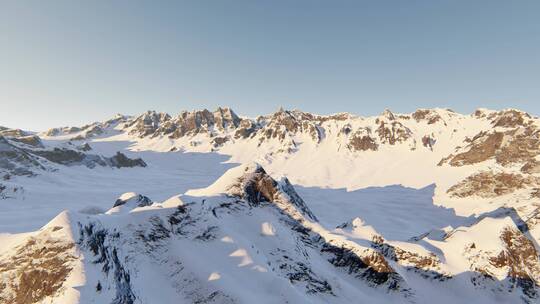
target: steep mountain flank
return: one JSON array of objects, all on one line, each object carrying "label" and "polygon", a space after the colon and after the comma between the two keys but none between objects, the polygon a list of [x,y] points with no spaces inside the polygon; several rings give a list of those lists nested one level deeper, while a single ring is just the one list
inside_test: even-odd
[{"label": "steep mountain flank", "polygon": [[121,196],[105,214],[90,215],[64,212],[40,230],[29,234],[11,235],[7,240],[8,246],[0,251],[1,286],[0,299],[6,303],[19,303],[96,301],[110,303],[177,303],[249,303],[254,299],[263,303],[286,302],[349,303],[351,298],[359,298],[373,302],[429,303],[437,293],[442,302],[450,302],[460,290],[460,300],[482,302],[496,298],[503,302],[537,302],[540,262],[534,244],[514,221],[518,219],[501,213],[487,215],[474,221],[469,225],[450,230],[440,239],[431,239],[429,235],[410,242],[389,242],[358,218],[331,230],[324,228],[287,179],[275,180],[259,165],[252,163],[230,169],[210,187],[193,190],[160,203],[140,194],[128,193]]}]

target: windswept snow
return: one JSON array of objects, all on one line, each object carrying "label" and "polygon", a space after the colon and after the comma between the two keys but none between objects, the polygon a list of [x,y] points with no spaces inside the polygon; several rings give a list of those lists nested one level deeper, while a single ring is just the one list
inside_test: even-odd
[{"label": "windswept snow", "polygon": [[[151,111],[136,117],[117,116],[110,120],[79,127],[57,128],[36,136],[20,130],[2,129],[0,159],[0,264],[3,276],[17,283],[15,275],[41,243],[52,252],[64,250],[66,263],[50,290],[40,290],[36,295],[40,302],[75,303],[156,303],[190,302],[209,303],[348,303],[362,299],[371,303],[431,303],[436,296],[438,303],[472,302],[485,303],[538,302],[540,219],[540,178],[536,169],[540,166],[540,124],[537,118],[516,110],[493,111],[481,109],[467,116],[444,109],[419,110],[409,115],[387,111],[375,117],[360,117],[345,113],[327,116],[284,110],[254,119],[238,117],[231,109],[221,109],[183,112],[176,116]],[[86,162],[52,163],[39,155],[59,149],[91,161],[114,159],[129,166],[87,166]],[[19,285],[11,283],[0,296],[0,301],[21,295]],[[43,271],[49,271],[58,262],[47,255]],[[131,168],[132,161],[146,165]],[[16,268],[8,265],[18,260]]]}]

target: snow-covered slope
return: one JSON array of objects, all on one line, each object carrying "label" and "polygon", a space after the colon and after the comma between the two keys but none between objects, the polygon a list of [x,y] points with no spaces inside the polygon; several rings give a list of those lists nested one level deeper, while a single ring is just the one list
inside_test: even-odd
[{"label": "snow-covered slope", "polygon": [[[481,109],[468,116],[444,109],[422,109],[410,114],[383,113],[374,117],[360,117],[346,113],[326,116],[283,110],[253,119],[240,117],[229,108],[219,108],[213,112],[207,110],[183,112],[176,116],[150,111],[135,117],[120,116],[85,126],[56,128],[40,134],[0,127],[0,244],[0,299],[0,303],[156,303],[213,303],[284,302],[347,303],[363,299],[367,302],[431,303],[435,297],[444,303],[466,302],[491,303],[538,302],[540,218],[537,201],[540,196],[540,120],[518,110],[493,111]],[[63,210],[51,223],[45,223]],[[32,264],[33,257],[42,262]]]},{"label": "snow-covered slope", "polygon": [[479,303],[535,301],[538,296],[536,286],[540,277],[540,262],[534,245],[511,215],[494,214],[432,238],[426,236],[409,242],[388,242],[371,227],[356,219],[331,230],[323,227],[286,178],[276,182],[259,164],[248,164],[231,169],[208,188],[193,190],[160,203],[151,203],[149,198],[133,193],[125,194],[115,202],[114,207],[104,214],[86,215],[63,212],[37,232],[9,236],[9,248],[1,252],[0,267],[2,274],[0,300],[4,303],[31,303],[35,302],[76,303],[346,303],[360,299],[373,303],[429,303],[436,296],[441,303],[453,303],[457,300]]}]

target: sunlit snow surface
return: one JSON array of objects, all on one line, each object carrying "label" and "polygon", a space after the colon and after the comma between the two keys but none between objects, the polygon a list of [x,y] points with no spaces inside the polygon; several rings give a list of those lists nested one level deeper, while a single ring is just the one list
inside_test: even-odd
[{"label": "sunlit snow surface", "polygon": [[[405,122],[414,134],[417,147],[413,152],[408,143],[393,146],[381,145],[378,151],[348,152],[340,132],[345,123],[350,124],[352,129],[375,126],[377,117],[355,117],[343,122],[329,121],[323,124],[325,129],[324,139],[316,144],[307,134],[301,133],[293,137],[299,148],[293,153],[276,153],[285,144],[273,138],[259,147],[259,138],[240,139],[225,145],[214,153],[207,133],[172,140],[166,136],[138,138],[118,126],[107,129],[105,133],[87,140],[93,149],[92,153],[110,156],[120,151],[131,157],[141,157],[149,167],[114,169],[102,167],[90,169],[81,166],[61,167],[55,172],[40,172],[35,178],[16,178],[12,183],[24,186],[24,193],[14,198],[0,201],[0,234],[36,230],[64,209],[75,211],[94,212],[108,210],[120,194],[127,192],[136,192],[147,196],[154,201],[161,201],[191,189],[208,186],[229,169],[243,163],[257,161],[272,177],[287,176],[296,189],[323,224],[329,229],[357,217],[362,219],[389,239],[404,240],[422,233],[448,226],[457,227],[469,216],[495,210],[498,206],[475,200],[450,200],[446,194],[447,189],[486,164],[461,167],[436,166],[440,160],[454,151],[455,145],[491,126],[489,121],[458,114],[440,109],[435,109],[445,122],[430,125],[412,120]],[[45,145],[52,146],[64,144],[79,133],[68,135],[42,136]],[[437,136],[437,142],[432,150],[421,146],[421,138],[428,131]],[[178,152],[169,152],[174,148]]]},{"label": "sunlit snow surface", "polygon": [[108,210],[122,193],[134,191],[145,195],[155,201],[161,201],[190,189],[207,186],[235,164],[224,163],[229,157],[212,153],[179,153],[143,152],[134,153],[129,151],[126,143],[110,142],[92,142],[93,152],[113,155],[118,150],[124,151],[128,156],[140,155],[149,166],[145,168],[132,168],[114,169],[101,167],[90,169],[82,166],[64,167],[55,172],[44,172],[33,178],[23,178],[17,181],[24,185],[24,194],[13,199],[0,200],[1,207],[0,218],[0,232],[24,232],[38,229],[63,210],[81,211],[87,210],[91,207],[97,207],[97,210]]},{"label": "sunlit snow surface", "polygon": [[[55,172],[44,172],[33,178],[23,178],[24,194],[18,197],[1,201],[0,224],[0,232],[5,233],[25,232],[38,229],[63,210],[91,213],[108,210],[120,194],[133,191],[143,194],[155,201],[162,201],[172,196],[192,189],[205,187],[211,184],[227,170],[239,164],[230,161],[230,156],[215,153],[183,152],[131,151],[130,143],[126,141],[98,141],[91,142],[94,153],[112,155],[119,150],[131,157],[141,157],[149,166],[145,168],[126,168],[122,169],[100,168],[89,169],[81,166],[63,167]],[[464,222],[464,218],[455,214],[454,210],[433,204],[435,185],[431,185],[418,189],[396,185],[390,185],[383,187],[369,187],[351,191],[341,188],[306,187],[295,183],[295,188],[322,223],[329,229],[358,216],[387,238],[393,240],[405,240],[431,230],[451,225],[455,227]],[[287,172],[286,165],[280,174],[298,176],[298,172]]]},{"label": "sunlit snow surface", "polygon": [[[142,158],[148,167],[114,169],[109,167],[57,166],[57,171],[39,171],[35,177],[17,177],[1,183],[7,186],[21,186],[25,189],[0,202],[0,255],[29,237],[48,231],[44,224],[57,234],[79,230],[75,223],[98,222],[111,231],[129,231],[149,229],[153,215],[166,215],[185,202],[193,206],[205,225],[214,224],[221,232],[213,242],[201,243],[178,239],[167,245],[165,255],[156,254],[163,268],[157,268],[138,252],[138,241],[124,239],[113,245],[133,252],[134,262],[133,289],[142,291],[139,300],[144,303],[159,299],[166,303],[178,303],[178,295],[170,284],[170,276],[177,260],[187,264],[201,284],[191,285],[218,286],[248,303],[258,302],[277,303],[284,299],[297,304],[307,300],[303,292],[268,266],[266,258],[282,247],[298,253],[298,261],[309,262],[316,274],[329,280],[338,294],[335,302],[347,303],[362,299],[370,303],[404,302],[417,303],[455,303],[457,299],[486,303],[498,302],[506,303],[517,298],[519,293],[506,293],[503,289],[511,285],[505,267],[493,268],[484,249],[494,256],[506,247],[500,236],[506,227],[518,231],[520,223],[512,203],[530,201],[526,190],[491,199],[474,197],[454,198],[446,194],[448,188],[477,170],[498,169],[493,160],[465,167],[437,166],[441,159],[454,152],[456,145],[490,127],[489,121],[437,110],[448,121],[434,125],[409,121],[414,136],[408,142],[396,145],[381,145],[377,151],[351,151],[344,148],[347,143],[340,134],[343,122],[325,122],[324,140],[316,142],[305,132],[294,136],[296,150],[283,152],[284,143],[274,137],[263,144],[257,137],[234,140],[215,150],[207,133],[173,139],[167,136],[139,137],[124,129],[108,129],[105,133],[87,140],[95,154],[112,157],[118,150],[132,158]],[[254,161],[259,163],[270,176],[278,181],[285,175],[319,221],[302,220],[303,226],[331,243],[369,251],[380,234],[391,246],[436,259],[435,274],[450,275],[454,279],[443,281],[427,279],[413,271],[420,269],[386,258],[404,280],[414,295],[408,298],[406,289],[399,295],[369,286],[334,266],[321,252],[303,253],[310,248],[297,240],[296,233],[272,211],[262,208],[251,208],[222,217],[203,211],[225,199],[221,190],[237,181],[238,169]],[[102,278],[101,270],[86,252],[84,271],[77,269],[74,273],[82,277],[70,278],[66,286],[73,287],[64,297],[80,296],[84,303],[96,303],[96,280]],[[156,204],[139,208],[133,212],[123,206],[112,208],[116,199],[128,191],[151,198]],[[476,267],[489,271],[496,279],[478,288],[492,288],[493,293],[479,291],[471,279],[479,275]],[[49,147],[65,144],[76,134],[62,136],[43,136],[43,142]],[[418,144],[412,149],[411,142],[421,143],[422,136],[428,131],[438,139],[432,150]],[[377,125],[374,118],[350,119],[353,128]],[[114,288],[108,288],[98,296],[110,302]],[[526,232],[536,241],[540,232],[537,226]],[[315,303],[334,302],[318,296],[309,297]],[[67,303],[78,301],[58,298]],[[178,277],[181,282],[192,278]],[[64,229],[54,230],[56,224]],[[540,278],[540,270],[533,275]]]}]

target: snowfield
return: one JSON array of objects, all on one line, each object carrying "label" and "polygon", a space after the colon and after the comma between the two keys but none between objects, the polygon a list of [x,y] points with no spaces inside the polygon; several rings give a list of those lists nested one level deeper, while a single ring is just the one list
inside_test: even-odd
[{"label": "snowfield", "polygon": [[451,303],[540,303],[539,221],[540,173],[540,130],[537,118],[516,110],[493,111],[481,109],[468,116],[443,109],[421,110],[411,114],[397,114],[387,111],[376,117],[359,117],[345,113],[327,116],[284,110],[254,119],[238,117],[231,109],[184,112],[175,117],[150,111],[135,117],[117,116],[110,120],[79,127],[56,128],[40,134],[0,127],[0,262],[0,303],[348,303],[358,301],[373,303]]}]

